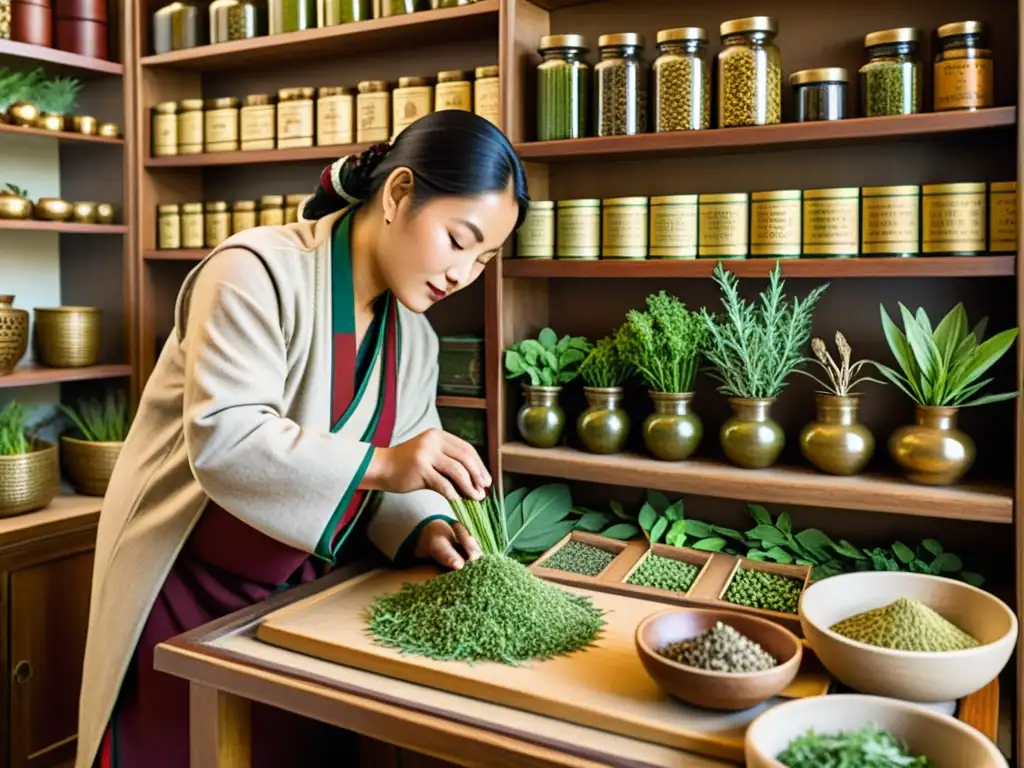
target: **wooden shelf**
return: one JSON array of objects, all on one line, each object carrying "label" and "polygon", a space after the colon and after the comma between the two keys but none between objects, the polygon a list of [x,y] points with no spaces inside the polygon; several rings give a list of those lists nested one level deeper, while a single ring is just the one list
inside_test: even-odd
[{"label": "wooden shelf", "polygon": [[999,107],[973,112],[929,113],[891,117],[856,118],[843,120],[720,129],[638,134],[640,135],[522,143],[515,145],[521,160],[540,162],[576,161],[600,158],[622,159],[687,154],[727,154],[799,147],[810,148],[826,144],[850,143],[1012,127],[1016,124],[1016,107]]},{"label": "wooden shelf", "polygon": [[143,251],[143,259],[149,261],[199,261],[209,254],[211,249],[180,249],[176,250],[151,250]]},{"label": "wooden shelf", "polygon": [[160,157],[147,157],[144,164],[148,168],[198,168],[273,163],[289,163],[319,160],[334,160],[349,154],[358,154],[370,146],[369,144],[351,144],[349,145],[329,145],[304,148],[222,152]]},{"label": "wooden shelf", "polygon": [[444,407],[485,410],[487,406],[487,398],[461,396],[445,395],[438,394],[436,398],[436,405],[439,407]]},{"label": "wooden shelf", "polygon": [[127,377],[132,375],[132,366],[125,364],[107,364],[76,368],[51,368],[33,364],[17,367],[12,373],[0,377],[0,389],[100,379]]},{"label": "wooden shelf", "polygon": [[489,36],[498,36],[499,0],[481,0],[470,5],[338,25],[327,27],[203,46],[140,58],[143,67],[164,67],[196,71],[204,73],[227,70],[280,68],[286,65],[371,53],[395,51],[428,44],[432,46],[480,39]]},{"label": "wooden shelf", "polygon": [[126,234],[129,230],[128,225],[114,224],[84,224],[72,222],[58,222],[31,220],[8,220],[0,219],[0,230],[11,230],[84,234]]},{"label": "wooden shelf", "polygon": [[6,58],[24,59],[50,65],[47,69],[75,70],[80,76],[89,73],[108,75],[123,75],[124,67],[119,63],[87,57],[53,48],[0,39],[0,64]]},{"label": "wooden shelf", "polygon": [[992,486],[968,485],[938,487],[910,484],[899,479],[878,475],[840,477],[822,474],[804,467],[775,467],[763,470],[747,470],[703,458],[681,462],[663,462],[632,454],[605,456],[584,453],[567,448],[539,449],[518,443],[509,443],[501,447],[502,468],[505,472],[750,501],[882,512],[927,517],[1010,524],[1013,518],[1013,497],[1011,489]]},{"label": "wooden shelf", "polygon": [[99,497],[94,497],[71,494],[57,496],[46,508],[10,517],[0,518],[0,551],[30,539],[56,535],[79,529],[91,527],[97,523],[103,499]]},{"label": "wooden shelf", "polygon": [[123,145],[123,139],[81,134],[76,132],[56,132],[38,128],[24,127],[6,124],[0,124],[0,135],[5,134],[42,137],[63,142],[85,142],[98,144]]},{"label": "wooden shelf", "polygon": [[[792,278],[983,277],[1015,275],[1016,255],[961,257],[877,258],[867,257],[855,259],[780,259],[783,277]],[[502,261],[502,274],[506,277],[539,278],[697,278],[710,277],[719,259],[678,260],[556,260],[511,258]],[[728,270],[742,277],[767,277],[777,261],[768,257],[743,260],[725,260],[721,262]]]}]

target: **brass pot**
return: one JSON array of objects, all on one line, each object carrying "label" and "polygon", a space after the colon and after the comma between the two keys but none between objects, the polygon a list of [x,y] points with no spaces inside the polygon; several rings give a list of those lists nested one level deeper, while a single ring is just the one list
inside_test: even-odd
[{"label": "brass pot", "polygon": [[693,393],[670,393],[650,391],[648,394],[652,401],[654,410],[645,420],[643,426],[644,443],[648,451],[656,458],[667,461],[678,461],[686,459],[695,452],[703,436],[703,424],[697,415],[690,410]]},{"label": "brass pot", "polygon": [[820,471],[833,475],[850,476],[860,473],[872,457],[876,441],[869,428],[857,421],[859,399],[858,395],[842,396],[818,394],[816,398],[816,420],[805,426],[800,435],[800,447],[805,458]]},{"label": "brass pot", "polygon": [[73,116],[72,121],[73,127],[75,131],[84,135],[96,135],[98,131],[98,122],[95,117],[85,116]]},{"label": "brass pot", "polygon": [[566,417],[557,399],[562,388],[558,386],[539,386],[523,385],[525,400],[517,415],[517,426],[522,437],[529,445],[540,448],[550,448],[559,444],[564,430]]},{"label": "brass pot", "polygon": [[7,517],[33,511],[47,506],[60,493],[60,477],[58,451],[55,444],[39,441],[30,453],[11,456],[0,456],[0,517]]},{"label": "brass pot", "polygon": [[956,428],[958,408],[915,405],[915,424],[898,428],[889,438],[888,447],[893,460],[900,466],[906,479],[912,482],[930,485],[951,485],[959,481],[974,463],[976,452],[975,444],[970,436]]},{"label": "brass pot", "polygon": [[115,212],[113,205],[106,203],[99,203],[96,208],[96,216],[98,223],[105,224],[110,224],[114,222]]},{"label": "brass pot", "polygon": [[119,126],[115,123],[109,122],[98,124],[97,135],[108,138],[119,138],[121,134]]},{"label": "brass pot", "polygon": [[72,215],[73,207],[69,201],[57,198],[40,198],[34,206],[34,212],[37,219],[49,221],[60,222],[66,221]]},{"label": "brass pot", "polygon": [[60,441],[62,459],[66,476],[78,493],[91,496],[104,496],[124,442],[95,442],[62,435]]},{"label": "brass pot", "polygon": [[28,199],[14,194],[0,193],[0,220],[22,220],[30,218],[33,213],[33,203]]},{"label": "brass pot", "polygon": [[578,435],[584,447],[588,452],[598,454],[613,454],[622,451],[628,437],[630,428],[630,418],[621,405],[624,392],[622,387],[599,388],[595,387],[583,387],[588,406],[578,417],[576,426]]},{"label": "brass pot", "polygon": [[0,295],[0,376],[6,375],[12,372],[24,355],[27,348],[29,327],[29,317],[27,311],[13,308],[14,295]]},{"label": "brass pot", "polygon": [[777,460],[785,444],[785,434],[780,425],[770,418],[770,411],[774,398],[755,399],[741,398],[728,398],[733,414],[723,425],[720,431],[720,441],[728,459],[735,465],[743,468],[758,469],[772,466]]},{"label": "brass pot", "polygon": [[63,132],[65,129],[65,117],[62,115],[47,113],[41,113],[35,122],[35,127],[41,129],[53,132]]},{"label": "brass pot", "polygon": [[93,307],[64,306],[52,308],[35,308],[34,341],[36,359],[44,366],[59,368],[94,366],[98,360],[100,344],[100,309]]},{"label": "brass pot", "polygon": [[72,208],[72,217],[75,222],[89,224],[96,223],[98,218],[97,209],[98,204],[94,202],[74,202]]},{"label": "brass pot", "polygon": [[24,127],[33,127],[40,114],[39,109],[33,104],[25,102],[15,102],[8,107],[7,113],[11,123]]}]

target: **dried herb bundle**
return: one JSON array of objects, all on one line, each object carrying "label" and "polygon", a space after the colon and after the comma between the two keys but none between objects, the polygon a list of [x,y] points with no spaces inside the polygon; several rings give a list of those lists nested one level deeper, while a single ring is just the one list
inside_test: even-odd
[{"label": "dried herb bundle", "polygon": [[624,360],[642,376],[651,390],[668,393],[685,393],[693,391],[699,362],[707,336],[707,331],[699,314],[688,311],[682,301],[662,291],[646,298],[647,311],[631,310],[616,336],[616,343]]},{"label": "dried herb bundle", "polygon": [[828,378],[827,382],[812,373],[797,369],[797,373],[802,373],[814,379],[821,387],[820,393],[844,397],[850,396],[857,385],[863,382],[885,383],[870,377],[857,377],[858,371],[871,361],[861,360],[851,364],[852,348],[843,334],[837,330],[835,339],[841,362],[837,364],[827,349],[824,341],[818,337],[811,340],[811,348],[816,358],[815,362],[824,370]]},{"label": "dried herb bundle", "polygon": [[619,347],[611,337],[605,337],[597,342],[581,365],[579,373],[587,387],[609,388],[621,386],[631,374],[631,367],[629,361],[624,358]]}]

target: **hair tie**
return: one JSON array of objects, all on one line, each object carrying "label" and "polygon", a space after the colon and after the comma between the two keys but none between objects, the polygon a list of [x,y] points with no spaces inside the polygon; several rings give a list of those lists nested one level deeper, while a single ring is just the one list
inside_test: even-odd
[{"label": "hair tie", "polygon": [[321,177],[321,186],[325,192],[341,199],[350,206],[363,202],[362,198],[354,195],[346,188],[346,181],[350,181],[357,176],[367,176],[391,150],[391,145],[387,143],[374,144],[359,155],[349,155],[338,159],[323,171]]}]

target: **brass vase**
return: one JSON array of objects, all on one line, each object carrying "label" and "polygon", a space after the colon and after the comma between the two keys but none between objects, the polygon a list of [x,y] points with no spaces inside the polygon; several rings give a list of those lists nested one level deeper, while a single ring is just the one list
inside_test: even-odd
[{"label": "brass vase", "polygon": [[60,439],[60,452],[66,476],[78,493],[91,496],[104,496],[124,442],[102,442],[88,441],[64,435]]},{"label": "brass vase", "polygon": [[800,447],[805,458],[820,471],[833,475],[848,476],[860,473],[874,454],[875,440],[869,428],[858,422],[859,400],[857,395],[843,396],[817,394],[816,399],[816,420],[805,426],[800,435]]},{"label": "brass vase", "polygon": [[566,419],[565,414],[558,401],[561,386],[539,386],[523,385],[525,402],[517,414],[517,426],[524,441],[532,446],[540,448],[550,448],[560,444]]},{"label": "brass vase", "polygon": [[101,335],[100,320],[100,309],[95,307],[62,306],[53,308],[35,308],[34,348],[37,360],[44,366],[59,368],[83,367],[95,365],[99,357]]},{"label": "brass vase", "polygon": [[0,376],[6,375],[12,372],[24,355],[27,348],[29,332],[29,318],[27,310],[15,309],[13,305],[15,297],[11,295],[0,295]]},{"label": "brass vase", "polygon": [[957,429],[956,422],[958,408],[915,405],[915,424],[901,427],[890,436],[888,443],[890,455],[902,470],[905,478],[912,482],[930,485],[951,485],[959,481],[975,462],[976,450],[973,440],[965,433]]},{"label": "brass vase", "polygon": [[686,459],[695,452],[703,436],[703,424],[697,415],[690,410],[693,393],[672,393],[649,391],[649,395],[653,403],[654,411],[645,420],[643,426],[644,444],[650,454],[656,458],[666,461],[678,461]]},{"label": "brass vase", "polygon": [[63,115],[50,113],[42,113],[36,118],[35,127],[40,129],[55,132],[63,132],[65,128],[65,118]]},{"label": "brass vase", "polygon": [[0,518],[37,510],[47,506],[60,491],[60,478],[58,452],[57,448],[53,443],[39,442],[30,453],[8,456],[0,456]]},{"label": "brass vase", "polygon": [[0,220],[25,220],[32,216],[34,208],[33,204],[28,198],[8,193],[0,192]]},{"label": "brass vase", "polygon": [[776,462],[785,444],[785,435],[781,426],[772,419],[770,412],[774,398],[749,399],[745,398],[728,398],[733,414],[723,425],[720,431],[720,441],[728,459],[738,467],[753,469],[759,469],[771,466]]},{"label": "brass vase", "polygon": [[626,443],[630,428],[630,418],[621,405],[624,392],[622,387],[599,388],[595,387],[583,387],[588,406],[577,418],[577,433],[584,447],[588,452],[598,454],[612,454],[620,452]]}]

